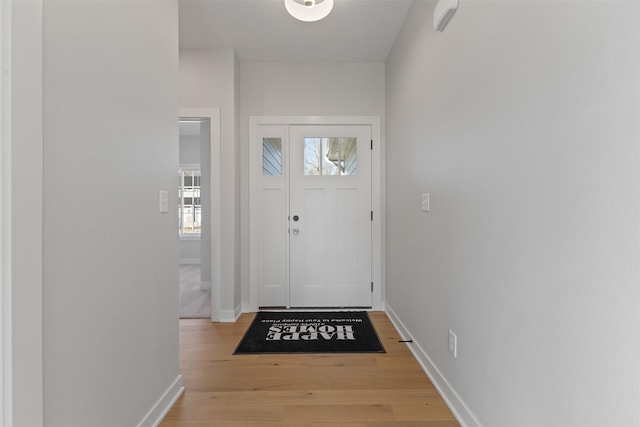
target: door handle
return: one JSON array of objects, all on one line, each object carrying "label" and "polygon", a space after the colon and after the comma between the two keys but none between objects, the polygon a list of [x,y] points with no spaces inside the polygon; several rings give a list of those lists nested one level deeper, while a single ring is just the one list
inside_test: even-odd
[{"label": "door handle", "polygon": [[294,235],[298,235],[299,234],[299,230],[298,228],[294,228],[292,231]]}]

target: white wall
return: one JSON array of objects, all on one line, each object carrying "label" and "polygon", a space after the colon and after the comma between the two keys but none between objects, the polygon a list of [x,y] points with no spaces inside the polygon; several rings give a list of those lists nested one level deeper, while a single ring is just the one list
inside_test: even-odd
[{"label": "white wall", "polygon": [[[387,63],[387,303],[432,362],[431,369],[467,425],[502,426],[637,426],[640,422],[639,370],[640,196],[639,182],[640,100],[640,2],[463,2],[443,34],[432,31],[432,3],[415,2]],[[447,351],[447,329],[458,335],[458,356],[455,360]],[[431,213],[420,211],[420,193],[431,193]]]},{"label": "white wall", "polygon": [[201,256],[201,239],[181,239],[179,251],[180,255],[180,264],[200,264]]},{"label": "white wall", "polygon": [[278,63],[246,62],[241,64],[240,75],[242,128],[246,128],[243,119],[256,115],[295,115],[299,116],[316,115],[384,115],[384,63]]},{"label": "white wall", "polygon": [[233,320],[239,311],[240,303],[239,297],[240,275],[236,254],[239,243],[237,201],[239,197],[237,186],[239,161],[237,157],[238,143],[236,105],[238,101],[236,93],[238,83],[236,77],[237,62],[233,50],[180,49],[180,108],[211,108],[220,109],[221,119],[221,168],[220,172],[221,178],[221,220],[222,226],[220,246],[224,250],[220,253],[221,307],[221,320]]},{"label": "white wall", "polygon": [[[44,413],[46,426],[118,426],[151,425],[181,388],[178,366],[178,247],[176,229],[176,172],[178,165],[178,19],[177,1],[131,2],[46,1],[44,11]],[[158,191],[169,190],[170,213],[158,213]]]},{"label": "white wall", "polygon": [[249,306],[249,160],[249,129],[248,125],[250,116],[380,116],[384,124],[385,108],[385,96],[384,91],[385,77],[384,64],[380,63],[257,63],[247,62],[240,65],[240,115],[241,155],[242,232],[242,294],[243,304]]},{"label": "white wall", "polygon": [[11,107],[12,121],[11,171],[12,175],[12,273],[12,399],[13,427],[30,427],[41,426],[43,422],[43,404],[42,290],[42,216],[43,212],[42,155],[43,146],[42,123],[42,54],[43,50],[42,29],[42,1],[20,1],[12,3],[13,22],[12,27],[12,103]]},{"label": "white wall", "polygon": [[200,151],[201,139],[199,135],[180,135],[179,140],[179,158],[180,164],[200,164]]}]

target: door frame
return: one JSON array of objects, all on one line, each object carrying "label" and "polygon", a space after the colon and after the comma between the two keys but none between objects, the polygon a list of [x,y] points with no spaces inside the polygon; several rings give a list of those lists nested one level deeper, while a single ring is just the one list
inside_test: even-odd
[{"label": "door frame", "polygon": [[258,195],[258,174],[260,162],[256,145],[260,126],[326,125],[356,125],[371,126],[371,136],[373,141],[372,158],[372,180],[371,184],[373,217],[372,226],[372,279],[373,283],[372,304],[372,310],[384,310],[385,285],[384,280],[384,195],[383,191],[384,173],[382,161],[384,157],[384,142],[381,137],[381,121],[379,116],[249,116],[249,215],[250,219],[249,230],[249,294],[247,311],[254,312],[258,310],[258,267],[259,263],[258,238],[259,210],[257,205]]}]

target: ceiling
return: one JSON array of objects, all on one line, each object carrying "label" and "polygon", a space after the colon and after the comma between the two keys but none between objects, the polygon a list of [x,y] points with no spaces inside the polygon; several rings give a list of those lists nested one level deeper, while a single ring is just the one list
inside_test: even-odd
[{"label": "ceiling", "polygon": [[328,17],[318,22],[307,23],[298,21],[286,13],[283,0],[179,0],[179,32],[181,48],[234,49],[239,61],[300,62],[384,62],[406,17],[412,0],[335,0],[334,9]]}]

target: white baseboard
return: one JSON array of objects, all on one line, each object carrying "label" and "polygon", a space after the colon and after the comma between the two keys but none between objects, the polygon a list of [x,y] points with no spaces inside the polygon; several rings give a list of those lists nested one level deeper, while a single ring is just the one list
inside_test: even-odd
[{"label": "white baseboard", "polygon": [[242,305],[238,305],[234,310],[225,310],[221,311],[221,315],[220,322],[229,322],[231,323],[236,322],[242,313]]},{"label": "white baseboard", "polygon": [[182,377],[180,374],[173,383],[153,407],[149,411],[137,427],[157,427],[184,391],[184,387],[182,381]]},{"label": "white baseboard", "polygon": [[201,262],[200,258],[186,258],[184,259],[180,259],[180,264],[186,265],[199,264],[197,265],[201,264]]},{"label": "white baseboard", "polygon": [[462,427],[481,427],[480,423],[459,396],[429,357],[428,355],[405,326],[387,302],[385,311],[403,339],[412,339],[414,342],[406,344],[440,394],[447,404],[449,408]]}]

